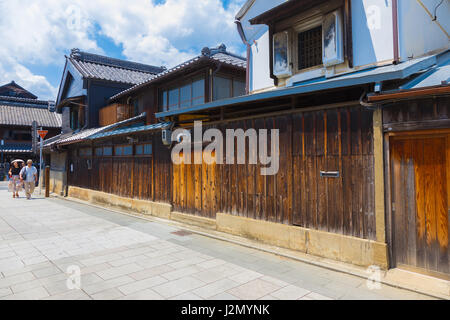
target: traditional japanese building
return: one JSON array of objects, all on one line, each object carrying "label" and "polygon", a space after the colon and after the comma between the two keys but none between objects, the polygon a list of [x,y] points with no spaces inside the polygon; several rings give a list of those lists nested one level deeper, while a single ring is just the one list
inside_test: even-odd
[{"label": "traditional japanese building", "polygon": [[[448,2],[440,7],[423,7],[417,2],[373,0],[358,1],[346,0],[323,1],[299,0],[273,2],[249,0],[236,17],[239,32],[248,49],[247,94],[234,96],[232,80],[214,82],[214,78],[225,65],[205,71],[204,101],[195,104],[196,78],[188,75],[182,65],[143,83],[112,97],[108,108],[119,111],[119,106],[148,100],[145,126],[137,124],[95,134],[72,146],[70,161],[71,169],[68,184],[68,195],[99,203],[106,203],[142,213],[185,222],[261,241],[273,245],[360,266],[376,265],[384,269],[403,268],[449,279],[448,224],[450,160],[448,142],[450,132],[449,87]],[[233,161],[225,162],[225,152],[210,152],[202,141],[191,141],[192,151],[183,155],[183,159],[213,157],[213,163],[186,161],[174,165],[169,154],[176,142],[167,137],[175,129],[183,129],[192,136],[195,121],[203,121],[203,131],[214,129],[217,136],[225,137],[230,129],[275,132],[262,147],[279,153],[279,170],[273,175],[262,174],[263,163],[240,162],[235,151]],[[411,36],[411,23],[420,31],[417,36],[424,41],[419,47]],[[253,152],[244,140],[244,158]],[[437,33],[432,40],[426,37],[427,32]],[[272,150],[271,138],[279,142]],[[215,91],[221,93],[215,100]]]},{"label": "traditional japanese building", "polygon": [[0,96],[0,139],[2,142],[0,146],[1,162],[4,168],[8,168],[4,164],[9,162],[17,158],[22,159],[32,159],[38,162],[39,158],[38,141],[38,137],[35,132],[34,147],[33,149],[33,134],[32,129],[34,121],[37,129],[41,128],[48,131],[48,137],[53,137],[61,133],[61,115],[54,112],[55,106],[53,101],[41,101],[35,96],[13,82],[5,86],[0,87],[0,92],[6,96]]},{"label": "traditional japanese building", "polygon": [[[245,71],[246,67],[245,59],[235,54],[228,52],[224,44],[216,48],[203,48],[201,54],[175,67],[143,79],[137,84],[112,96],[104,102],[103,106],[96,108],[98,125],[81,130],[65,133],[46,142],[47,151],[53,150],[51,172],[52,191],[65,194],[67,185],[78,185],[83,187],[141,199],[170,203],[171,199],[170,187],[171,177],[170,150],[164,146],[161,137],[161,129],[170,127],[170,123],[159,123],[155,116],[156,112],[182,109],[186,107],[195,107],[206,103],[243,95],[246,91]],[[63,116],[63,128],[69,126],[70,119]],[[91,87],[91,94],[95,96],[97,88]]]}]

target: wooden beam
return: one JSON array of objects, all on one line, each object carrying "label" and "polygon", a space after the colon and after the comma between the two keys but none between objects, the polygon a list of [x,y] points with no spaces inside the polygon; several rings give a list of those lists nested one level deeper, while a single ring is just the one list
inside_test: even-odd
[{"label": "wooden beam", "polygon": [[429,96],[441,95],[450,94],[450,86],[449,85],[445,86],[437,87],[423,89],[419,89],[402,91],[387,94],[373,95],[368,97],[368,102],[376,102],[390,100],[405,99],[409,99],[418,97]]},{"label": "wooden beam", "polygon": [[374,152],[375,192],[376,238],[378,242],[386,243],[386,232],[385,209],[385,192],[384,169],[383,131],[382,120],[382,112],[381,108],[379,108],[373,112],[373,126]]},{"label": "wooden beam", "polygon": [[344,9],[344,15],[345,43],[345,53],[350,68],[353,68],[354,63],[353,60],[353,48],[352,27],[351,2],[351,0],[345,0]]},{"label": "wooden beam", "polygon": [[450,128],[450,119],[443,119],[441,120],[428,120],[411,122],[407,122],[388,124],[383,124],[383,128],[385,132],[402,131],[413,131],[417,130],[436,129],[441,129]]}]

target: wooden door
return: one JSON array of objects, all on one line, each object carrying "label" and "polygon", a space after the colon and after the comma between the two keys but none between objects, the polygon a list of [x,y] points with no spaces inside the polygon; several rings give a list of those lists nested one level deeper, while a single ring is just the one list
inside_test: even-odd
[{"label": "wooden door", "polygon": [[405,266],[425,271],[432,274],[443,275],[446,279],[450,273],[449,261],[448,236],[449,232],[450,176],[450,155],[449,134],[439,134],[441,135],[395,137],[391,139],[391,186],[393,227],[392,232],[394,264],[399,267]]}]

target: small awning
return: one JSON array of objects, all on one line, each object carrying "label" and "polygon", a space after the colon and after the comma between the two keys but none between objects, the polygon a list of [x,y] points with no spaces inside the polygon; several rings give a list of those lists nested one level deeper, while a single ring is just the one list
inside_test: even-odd
[{"label": "small awning", "polygon": [[428,96],[435,96],[447,94],[450,94],[450,50],[437,56],[437,62],[435,65],[420,73],[411,80],[398,87],[397,89],[386,91],[376,94],[372,94],[368,96],[368,101],[373,102],[397,99],[407,99]]},{"label": "small awning", "polygon": [[168,128],[171,124],[170,122],[164,122],[166,123],[161,123],[150,125],[139,125],[131,126],[110,131],[106,132],[102,132],[88,137],[92,140],[98,139],[116,136],[131,134],[140,133],[157,130]]},{"label": "small awning", "polygon": [[289,0],[284,3],[273,8],[251,19],[250,23],[254,25],[259,24],[267,24],[273,23],[277,21],[283,20],[305,11],[327,1],[328,0]]},{"label": "small awning", "polygon": [[128,126],[132,123],[138,122],[143,122],[146,117],[146,111],[138,116],[115,123],[107,126],[96,128],[91,128],[76,132],[60,135],[58,139],[52,139],[51,142],[47,143],[44,142],[44,146],[47,148],[56,145],[67,145],[85,141],[92,136],[104,132],[112,130],[116,128],[124,126]]},{"label": "small awning", "polygon": [[61,101],[55,108],[57,112],[61,112],[61,109],[65,106],[72,104],[82,105],[82,102],[86,100],[86,96],[84,95],[80,95],[82,96],[79,96],[67,98]]}]

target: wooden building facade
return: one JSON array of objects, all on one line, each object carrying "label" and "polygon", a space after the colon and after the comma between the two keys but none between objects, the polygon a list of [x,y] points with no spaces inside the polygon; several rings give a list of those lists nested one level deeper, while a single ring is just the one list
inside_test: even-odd
[{"label": "wooden building facade", "polygon": [[82,188],[99,191],[124,197],[166,203],[171,203],[172,196],[171,189],[171,167],[170,150],[162,145],[160,132],[135,135],[140,142],[136,144],[130,144],[124,135],[110,139],[99,139],[88,145],[80,144],[69,148],[69,160],[68,184]]},{"label": "wooden building facade", "polygon": [[449,124],[450,108],[450,97],[424,98],[407,102],[399,102],[386,106],[383,113],[385,136],[385,156],[387,183],[386,207],[388,227],[387,235],[390,243],[392,263],[397,266],[414,270],[424,271],[432,275],[449,275],[450,271],[449,230],[450,194],[450,128]]},{"label": "wooden building facade", "polygon": [[[237,156],[232,164],[194,164],[195,150],[191,155],[191,164],[174,165],[171,160],[171,150],[161,142],[161,131],[156,131],[132,134],[135,143],[129,144],[130,134],[109,139],[95,139],[88,145],[78,144],[71,147],[69,163],[73,166],[73,172],[69,174],[69,185],[112,194],[122,197],[170,204],[173,211],[202,218],[215,219],[219,213],[246,219],[290,226],[379,243],[386,242],[390,267],[403,267],[444,278],[449,275],[448,216],[450,199],[449,162],[449,97],[441,97],[394,103],[384,106],[383,110],[366,107],[351,99],[347,102],[337,101],[332,104],[303,108],[292,107],[275,112],[256,114],[250,110],[247,116],[233,117],[203,123],[203,129],[217,128],[225,135],[226,129],[279,129],[280,170],[275,176],[264,176],[260,174],[261,164],[237,164]],[[151,145],[151,154],[143,155],[141,145]],[[429,130],[430,123],[440,123],[442,128]],[[223,112],[210,113],[210,118],[223,117]],[[243,106],[235,106],[227,114],[232,114]],[[283,105],[279,99],[272,107]],[[184,124],[182,128],[190,130],[190,124]],[[381,185],[382,195],[375,190]],[[246,153],[251,152],[246,142]],[[422,121],[422,130],[416,127]],[[409,125],[415,128],[408,131]]]},{"label": "wooden building facade", "polygon": [[[146,201],[149,207],[159,203],[170,207],[169,218],[182,215],[186,221],[208,224],[218,230],[263,241],[270,244],[362,266],[376,265],[385,268],[402,267],[449,279],[448,218],[450,200],[449,143],[450,128],[449,85],[429,78],[423,85],[424,72],[437,74],[436,79],[440,79],[443,68],[448,68],[448,52],[426,58],[364,70],[330,78],[321,78],[283,88],[247,95],[234,94],[234,76],[245,77],[243,58],[235,69],[231,66],[237,57],[225,58],[219,47],[213,56],[207,49],[200,56],[110,98],[108,109],[123,105],[144,109],[149,112],[131,121],[94,129],[78,139],[60,146],[67,151],[67,185],[69,190],[81,190],[92,195],[88,198],[96,203],[118,205],[133,210],[133,200]],[[203,130],[216,129],[224,138],[229,130],[278,130],[279,170],[275,175],[262,175],[261,170],[266,164],[249,164],[249,154],[258,151],[249,147],[249,139],[245,139],[245,162],[241,165],[235,139],[234,161],[227,163],[219,151],[214,154],[215,162],[173,164],[171,154],[176,141],[168,141],[168,136],[179,127],[193,134],[194,121],[202,121]],[[203,158],[208,143],[193,141],[188,159]],[[230,72],[229,85],[215,83],[218,72]],[[269,151],[274,136],[270,135],[266,147]],[[198,102],[195,92],[203,92]],[[219,97],[224,91],[228,92],[226,97]]]}]

